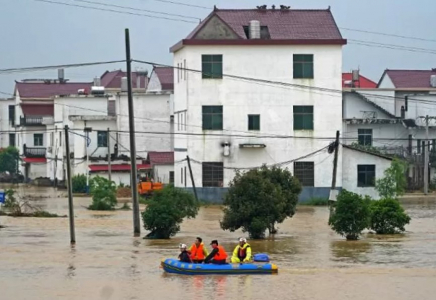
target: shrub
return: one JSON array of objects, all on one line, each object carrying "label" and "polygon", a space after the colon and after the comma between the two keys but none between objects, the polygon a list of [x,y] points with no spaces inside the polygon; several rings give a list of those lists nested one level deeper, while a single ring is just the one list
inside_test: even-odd
[{"label": "shrub", "polygon": [[148,238],[163,239],[170,238],[180,231],[180,225],[183,221],[184,218],[194,218],[197,214],[199,209],[199,205],[192,194],[182,189],[176,188],[171,185],[167,185],[163,190],[154,192],[152,198],[147,201],[147,206],[145,210],[142,214],[142,218],[144,223],[144,229],[151,231],[147,236]]},{"label": "shrub", "polygon": [[377,180],[375,188],[379,194],[382,199],[392,198],[393,199],[404,194],[407,184],[407,182],[405,174],[407,166],[406,163],[398,159],[394,159],[391,164],[389,168],[385,170],[383,178]]},{"label": "shrub", "polygon": [[301,205],[312,206],[327,206],[328,204],[328,198],[320,198],[314,197],[305,202],[302,202]]},{"label": "shrub", "polygon": [[334,210],[329,220],[329,224],[333,230],[342,236],[345,236],[347,240],[357,240],[360,234],[368,225],[370,214],[369,206],[370,204],[370,198],[366,197],[344,190],[339,194],[336,202],[334,205]]},{"label": "shrub", "polygon": [[370,219],[369,228],[374,231],[378,234],[394,234],[406,231],[405,230],[404,226],[410,222],[411,218],[406,214],[404,210],[396,199],[387,198],[377,201],[373,201],[370,205]]},{"label": "shrub", "polygon": [[4,172],[8,172],[11,174],[16,174],[18,171],[19,153],[18,149],[12,146],[11,146],[4,149],[0,150],[0,173]]},{"label": "shrub", "polygon": [[86,193],[86,175],[82,174],[71,177],[73,178],[72,179],[72,189],[73,193]]},{"label": "shrub", "polygon": [[277,167],[269,168],[265,166],[260,169],[253,170],[243,173],[238,172],[234,178],[230,183],[229,189],[224,200],[224,215],[223,219],[220,223],[222,229],[227,230],[234,231],[242,228],[243,232],[248,232],[251,238],[255,239],[264,238],[266,229],[271,233],[276,233],[275,224],[282,223],[285,219],[294,215],[299,193],[301,192],[301,186],[297,179],[286,169],[282,169]]},{"label": "shrub", "polygon": [[108,179],[98,176],[93,178],[91,186],[91,193],[93,202],[89,207],[90,210],[114,210],[117,203],[116,196],[116,185],[113,181],[109,181]]}]

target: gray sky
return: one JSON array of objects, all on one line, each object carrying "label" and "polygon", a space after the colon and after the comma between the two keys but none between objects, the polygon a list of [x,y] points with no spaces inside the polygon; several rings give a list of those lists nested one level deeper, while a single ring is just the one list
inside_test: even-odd
[{"label": "gray sky", "polygon": [[[0,0],[0,69],[124,59],[124,28],[130,28],[132,54],[133,58],[168,64],[173,60],[168,48],[187,35],[196,25],[186,23],[65,6],[28,0]],[[434,42],[410,40],[342,30],[342,35],[346,38],[430,49],[436,49],[436,28],[435,24],[436,0],[366,0],[362,1],[330,0],[293,0],[286,3],[294,8],[326,8],[330,5],[339,27],[396,34],[435,40]],[[385,68],[422,69],[429,69],[436,66],[436,54],[412,52],[356,45],[350,44],[344,47],[343,70],[347,71],[360,66],[361,74],[377,81]],[[91,1],[192,16],[204,19],[211,10],[182,6],[150,0],[88,0]],[[64,73],[71,80],[89,81],[95,76],[100,76],[104,71],[126,67],[122,64],[93,67],[68,69]],[[0,91],[13,92],[14,81],[26,78],[57,77],[56,69],[48,72],[0,74]],[[217,8],[253,8],[257,5],[268,4],[283,4],[273,0],[252,1],[246,0],[220,0]],[[207,0],[173,0],[212,8],[217,1]],[[51,0],[53,1],[118,10],[122,9],[105,7],[83,3],[72,0]],[[135,11],[136,13],[147,14],[147,12]]]}]

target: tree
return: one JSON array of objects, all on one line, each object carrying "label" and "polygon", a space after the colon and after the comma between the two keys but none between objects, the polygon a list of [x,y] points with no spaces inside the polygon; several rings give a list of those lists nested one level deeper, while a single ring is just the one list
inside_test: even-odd
[{"label": "tree", "polygon": [[98,176],[91,181],[90,181],[92,200],[93,200],[92,204],[88,208],[91,210],[114,210],[117,203],[116,194],[116,185],[113,181],[109,181],[108,179]]},{"label": "tree", "polygon": [[0,173],[4,172],[8,172],[11,174],[17,174],[18,172],[19,153],[18,149],[12,146],[9,147],[0,151]]},{"label": "tree", "polygon": [[148,202],[146,209],[142,214],[142,218],[144,223],[144,228],[150,232],[147,236],[148,238],[161,239],[167,239],[173,236],[180,231],[180,225],[183,221],[184,218],[195,218],[199,209],[199,204],[192,194],[182,189],[176,188],[171,185],[167,185],[163,190],[154,192],[153,196]]},{"label": "tree", "polygon": [[362,231],[368,226],[370,214],[369,206],[371,200],[368,196],[364,197],[346,190],[342,190],[338,196],[334,208],[334,210],[329,220],[329,224],[333,230],[342,236],[345,236],[347,240],[357,240]]},{"label": "tree", "polygon": [[404,210],[396,199],[387,198],[377,201],[373,201],[370,205],[370,213],[371,211],[370,219],[369,228],[374,231],[378,234],[394,234],[406,231],[405,230],[404,226],[410,222],[411,218],[406,214]]},{"label": "tree", "polygon": [[390,167],[385,170],[383,178],[377,180],[375,188],[383,200],[388,198],[395,199],[399,196],[403,195],[406,189],[407,183],[405,173],[407,168],[407,164],[399,159],[395,158],[392,162]]},{"label": "tree", "polygon": [[222,229],[227,230],[234,231],[242,228],[243,232],[248,232],[251,238],[258,239],[263,238],[267,229],[272,233],[276,233],[275,225],[294,215],[296,206],[301,189],[301,185],[297,179],[286,169],[282,169],[278,167],[268,168],[265,166],[260,169],[251,170],[244,173],[237,172],[234,178],[230,183],[229,189],[224,200],[224,215],[223,219],[220,223]]},{"label": "tree", "polygon": [[72,177],[72,189],[73,193],[86,193],[86,175],[83,174],[79,174]]}]

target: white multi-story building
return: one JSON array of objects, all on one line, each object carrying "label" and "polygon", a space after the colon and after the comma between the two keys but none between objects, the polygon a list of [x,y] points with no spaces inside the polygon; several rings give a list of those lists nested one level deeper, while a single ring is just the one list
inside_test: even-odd
[{"label": "white multi-story building", "polygon": [[6,148],[10,146],[16,146],[15,120],[15,99],[10,98],[6,99],[0,99],[0,148]]},{"label": "white multi-story building", "polygon": [[[192,187],[186,162],[176,163],[190,156],[193,175],[200,199],[219,201],[234,175],[234,168],[249,168],[265,164],[269,165],[299,159],[286,165],[300,180],[304,188],[300,198],[304,199],[321,196],[328,197],[332,176],[332,156],[325,151],[303,158],[299,158],[328,146],[342,126],[342,101],[340,95],[321,92],[313,87],[340,90],[342,86],[342,46],[346,44],[329,9],[322,10],[268,9],[261,7],[257,9],[240,10],[236,9],[216,9],[189,35],[170,49],[174,55],[175,101],[175,185],[181,187]],[[342,185],[342,160],[339,156],[337,179],[337,187]],[[309,87],[298,88],[297,84]]]}]

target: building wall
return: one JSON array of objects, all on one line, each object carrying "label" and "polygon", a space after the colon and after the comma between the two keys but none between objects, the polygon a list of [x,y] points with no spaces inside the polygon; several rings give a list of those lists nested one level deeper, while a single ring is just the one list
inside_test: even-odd
[{"label": "building wall", "polygon": [[155,71],[151,75],[149,83],[147,87],[147,92],[157,92],[162,91],[162,87],[158,77]]},{"label": "building wall", "polygon": [[160,182],[165,184],[169,184],[170,182],[170,172],[174,172],[174,165],[155,165],[154,168],[154,181],[156,182]]},{"label": "building wall", "polygon": [[349,149],[342,147],[341,151],[343,158],[343,175],[342,188],[352,192],[357,193],[362,195],[366,195],[370,196],[375,199],[379,199],[378,194],[374,187],[358,187],[357,180],[357,165],[376,165],[376,180],[384,177],[384,171],[391,166],[391,160],[386,159],[382,158],[369,154]]},{"label": "building wall", "polygon": [[[130,186],[130,173],[128,172],[112,172],[111,175],[111,180],[114,181],[117,186],[121,184],[122,182],[122,184]],[[104,178],[109,179],[109,176],[107,172],[101,172],[97,173],[91,173],[90,176],[91,179],[97,176],[103,177]]]},{"label": "building wall", "polygon": [[[187,154],[194,160],[201,162],[223,162],[225,167],[251,167],[282,162],[298,158],[326,146],[333,141],[337,131],[342,129],[342,98],[335,94],[320,93],[310,89],[298,89],[234,79],[227,77],[220,79],[202,79],[200,73],[182,72],[181,79],[175,83],[175,161],[185,159]],[[223,54],[223,73],[295,84],[329,88],[338,90],[342,88],[341,81],[342,52],[340,46],[195,46],[182,49],[174,54],[174,65],[187,61],[186,68],[201,70],[201,54]],[[223,105],[223,131],[202,131],[202,105]],[[293,131],[293,105],[314,105],[314,131]],[[293,79],[293,54],[314,54],[314,79]],[[332,169],[318,165],[324,160],[327,166],[333,157],[326,158],[319,155],[303,160],[315,162],[315,187],[320,188],[330,187]],[[248,132],[247,124],[248,114],[261,114],[261,132]],[[191,187],[190,180],[183,180],[184,164],[177,164],[175,172],[175,185]],[[192,166],[196,186],[202,188],[202,165],[194,162]],[[280,135],[295,136],[300,138],[279,138],[233,137],[224,135],[236,135],[250,134],[255,136],[270,135]],[[259,143],[267,145],[262,149],[239,149],[240,143]],[[225,188],[234,175],[234,171],[225,169],[223,184]],[[230,143],[230,155],[225,158],[221,144],[225,142]],[[338,186],[341,185],[342,161],[339,157]],[[313,139],[313,137],[332,137],[332,140]],[[185,136],[185,132],[199,136]],[[289,164],[289,169],[293,172],[293,165]],[[218,136],[208,136],[202,134],[215,134]]]},{"label": "building wall", "polygon": [[33,163],[29,164],[29,174],[28,174],[30,179],[35,179],[41,177],[47,177],[46,172],[46,163]]},{"label": "building wall", "polygon": [[[11,124],[9,120],[9,106],[11,105],[15,105],[15,101],[11,99],[0,99],[0,131],[15,131],[15,129]],[[5,132],[0,134],[0,148],[5,148],[9,146],[9,133]],[[16,143],[17,141],[17,135],[16,137]]]},{"label": "building wall", "polygon": [[357,95],[353,93],[343,93],[343,119],[354,119],[352,118],[360,119],[367,118],[370,112],[374,112],[377,119],[390,119],[391,117],[386,114],[370,103],[367,102]]}]

